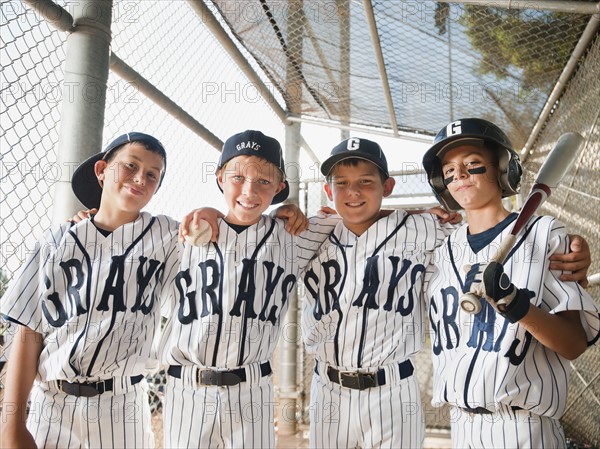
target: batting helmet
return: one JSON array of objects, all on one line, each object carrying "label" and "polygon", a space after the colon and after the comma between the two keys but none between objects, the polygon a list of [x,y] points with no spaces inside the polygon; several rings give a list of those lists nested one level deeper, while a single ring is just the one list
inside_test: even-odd
[{"label": "batting helmet", "polygon": [[438,200],[449,210],[458,210],[462,207],[454,200],[444,183],[442,168],[442,158],[451,149],[461,145],[476,145],[483,146],[497,153],[498,159],[498,181],[504,198],[518,193],[522,171],[519,156],[514,150],[508,137],[498,126],[486,120],[477,118],[464,118],[452,122],[440,130],[434,139],[433,145],[428,149],[423,158],[423,165],[427,175],[429,183]]}]

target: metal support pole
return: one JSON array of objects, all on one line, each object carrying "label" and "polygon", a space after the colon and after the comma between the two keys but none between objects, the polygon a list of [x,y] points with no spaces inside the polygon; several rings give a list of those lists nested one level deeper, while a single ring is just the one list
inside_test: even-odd
[{"label": "metal support pole", "polygon": [[380,76],[388,110],[390,126],[395,136],[398,136],[398,124],[393,102],[389,80],[382,51],[378,30],[371,0],[363,0],[365,12],[365,14],[369,28],[371,39]]},{"label": "metal support pole", "polygon": [[342,130],[347,130],[351,132],[364,132],[385,137],[396,138],[400,137],[404,140],[419,142],[430,144],[433,140],[433,136],[421,130],[421,134],[411,132],[399,131],[397,135],[395,135],[391,131],[380,128],[376,128],[359,125],[352,125],[346,126],[334,121],[304,117],[300,117],[289,115],[288,118],[288,122],[293,123],[303,123],[312,124],[329,128],[334,128]]},{"label": "metal support pole", "polygon": [[[288,299],[288,310],[282,328],[279,356],[280,360],[279,365],[280,379],[278,420],[278,434],[283,435],[294,435],[297,430],[297,419],[296,415],[298,390],[297,381],[297,367],[298,347],[301,342],[298,330],[298,290],[294,287]],[[300,177],[298,157],[301,139],[300,124],[295,123],[286,126],[285,145],[285,161],[291,176],[287,179],[290,185],[290,194],[286,202],[299,204],[299,185]]]},{"label": "metal support pole", "polygon": [[[340,114],[340,123],[345,126],[350,126],[350,106],[351,102],[350,95],[350,4],[349,0],[338,0],[337,5],[340,31],[340,80],[341,87],[340,91],[343,95]],[[350,136],[349,129],[340,129],[340,141],[347,140]],[[322,193],[324,201],[325,199],[325,192]]]},{"label": "metal support pole", "polygon": [[188,0],[189,5],[196,13],[202,22],[202,25],[206,26],[213,34],[247,78],[252,82],[265,101],[284,124],[286,123],[286,113],[277,102],[270,93],[270,91],[259,76],[248,62],[244,56],[211,11],[205,4],[203,0]]},{"label": "metal support pole", "polygon": [[576,1],[542,0],[526,0],[522,1],[512,0],[495,0],[491,2],[488,0],[438,0],[442,3],[454,3],[475,5],[480,6],[513,9],[533,9],[541,11],[547,11],[586,14],[595,14],[600,12],[600,3],[596,3]]},{"label": "metal support pole", "polygon": [[73,17],[64,9],[51,0],[21,0],[26,4],[43,17],[49,23],[55,28],[66,32],[71,31],[73,24]]},{"label": "metal support pole", "polygon": [[143,94],[170,115],[199,136],[220,152],[224,143],[220,139],[161,91],[123,61],[115,54],[111,52],[110,65],[110,69],[124,80],[133,85]]},{"label": "metal support pole", "polygon": [[70,179],[73,172],[80,162],[101,150],[105,104],[110,55],[112,0],[81,0],[73,4],[73,25],[67,40],[67,50],[63,88],[60,133],[57,156],[61,174],[54,191],[53,222],[63,222],[77,210],[83,208],[72,192]]},{"label": "metal support pole", "polygon": [[[297,420],[296,416],[298,391],[297,382],[297,358],[299,341],[298,322],[298,298],[297,289],[293,289],[288,300],[288,309],[282,329],[282,337],[280,349],[280,389],[278,414],[279,418],[278,433],[282,435],[294,435],[297,431]],[[301,175],[299,164],[299,154],[301,143],[301,123],[292,123],[285,126],[285,160],[290,192],[287,202],[295,204],[299,203],[299,184]],[[290,0],[288,4],[288,14],[287,45],[290,52],[296,60],[301,61],[303,32],[303,0]],[[286,89],[292,92],[302,92],[301,82],[296,75],[297,68],[293,66],[288,57]],[[301,104],[300,100],[295,104]]]}]

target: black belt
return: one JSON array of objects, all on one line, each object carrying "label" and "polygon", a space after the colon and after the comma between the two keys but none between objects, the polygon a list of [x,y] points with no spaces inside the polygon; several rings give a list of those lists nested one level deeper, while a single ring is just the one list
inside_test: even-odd
[{"label": "black belt", "polygon": [[[200,384],[218,386],[231,386],[236,385],[247,380],[246,371],[245,367],[232,370],[221,371],[210,369],[198,369],[196,381]],[[177,378],[181,378],[182,366],[176,365],[170,365],[167,371],[170,376]],[[269,362],[260,363],[261,378],[272,373],[271,367]]]},{"label": "black belt", "polygon": [[[330,380],[331,381],[347,388],[362,390],[375,387],[381,386],[386,384],[386,377],[384,368],[372,373],[368,373],[345,371],[341,371],[329,366],[327,368],[327,375]],[[414,373],[414,368],[410,360],[406,360],[398,364],[400,379],[404,379],[409,377]],[[319,374],[316,365],[315,367],[315,372]]]},{"label": "black belt", "polygon": [[[92,397],[104,393],[104,392],[113,390],[113,378],[98,382],[72,383],[61,380],[57,381],[59,389],[70,395],[82,397]],[[140,382],[145,377],[142,375],[130,377],[131,386]]]},{"label": "black belt", "polygon": [[[461,410],[467,413],[483,415],[491,414],[496,413],[483,407],[477,407],[473,408],[469,407],[459,407]],[[514,411],[523,410],[521,407],[517,406],[510,406],[513,412]]]}]

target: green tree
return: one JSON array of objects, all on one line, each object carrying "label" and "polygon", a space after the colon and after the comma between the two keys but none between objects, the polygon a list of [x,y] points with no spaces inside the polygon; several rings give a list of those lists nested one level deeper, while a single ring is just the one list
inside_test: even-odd
[{"label": "green tree", "polygon": [[[572,52],[589,19],[586,15],[552,12],[534,9],[517,10],[495,7],[465,5],[464,13],[460,15],[459,24],[462,25],[472,47],[481,54],[479,69],[480,74],[493,74],[500,79],[510,77],[519,79],[523,89],[536,89],[548,90],[553,86]],[[449,13],[447,5],[438,4],[435,20],[435,25],[439,34],[445,34]]]},{"label": "green tree", "polygon": [[464,15],[461,20],[466,27],[466,33],[473,47],[482,53],[480,72],[484,74],[492,73],[502,79],[510,73],[520,72],[523,88],[551,88],[560,74],[587,22],[586,18],[576,14],[559,13],[533,10],[509,10],[502,8],[466,6]]}]

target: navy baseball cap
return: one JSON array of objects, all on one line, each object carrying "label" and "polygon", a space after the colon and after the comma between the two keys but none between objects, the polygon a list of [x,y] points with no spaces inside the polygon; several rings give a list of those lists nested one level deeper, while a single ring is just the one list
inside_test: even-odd
[{"label": "navy baseball cap", "polygon": [[111,153],[127,143],[138,142],[144,145],[151,150],[161,155],[164,161],[164,167],[157,190],[160,186],[164,177],[166,170],[167,159],[164,147],[160,141],[154,137],[140,132],[131,132],[122,135],[113,140],[103,151],[94,155],[81,163],[78,168],[74,171],[71,182],[73,191],[80,202],[86,207],[90,209],[99,207],[101,198],[102,188],[96,176],[94,168],[96,162],[108,158]]},{"label": "navy baseball cap", "polygon": [[[268,136],[257,130],[246,130],[232,136],[225,141],[217,166],[217,171],[221,169],[227,162],[236,157],[242,155],[259,157],[273,164],[281,171],[285,185],[284,189],[274,196],[271,204],[276,204],[284,201],[289,196],[289,185],[286,179],[285,168],[281,145],[275,138]],[[221,186],[217,183],[221,191]]]},{"label": "navy baseball cap", "polygon": [[371,140],[359,138],[350,138],[341,142],[333,148],[328,158],[321,164],[321,171],[324,176],[329,176],[334,166],[341,161],[348,159],[362,159],[371,162],[384,172],[387,177],[389,177],[388,167],[386,158],[379,144]]}]

